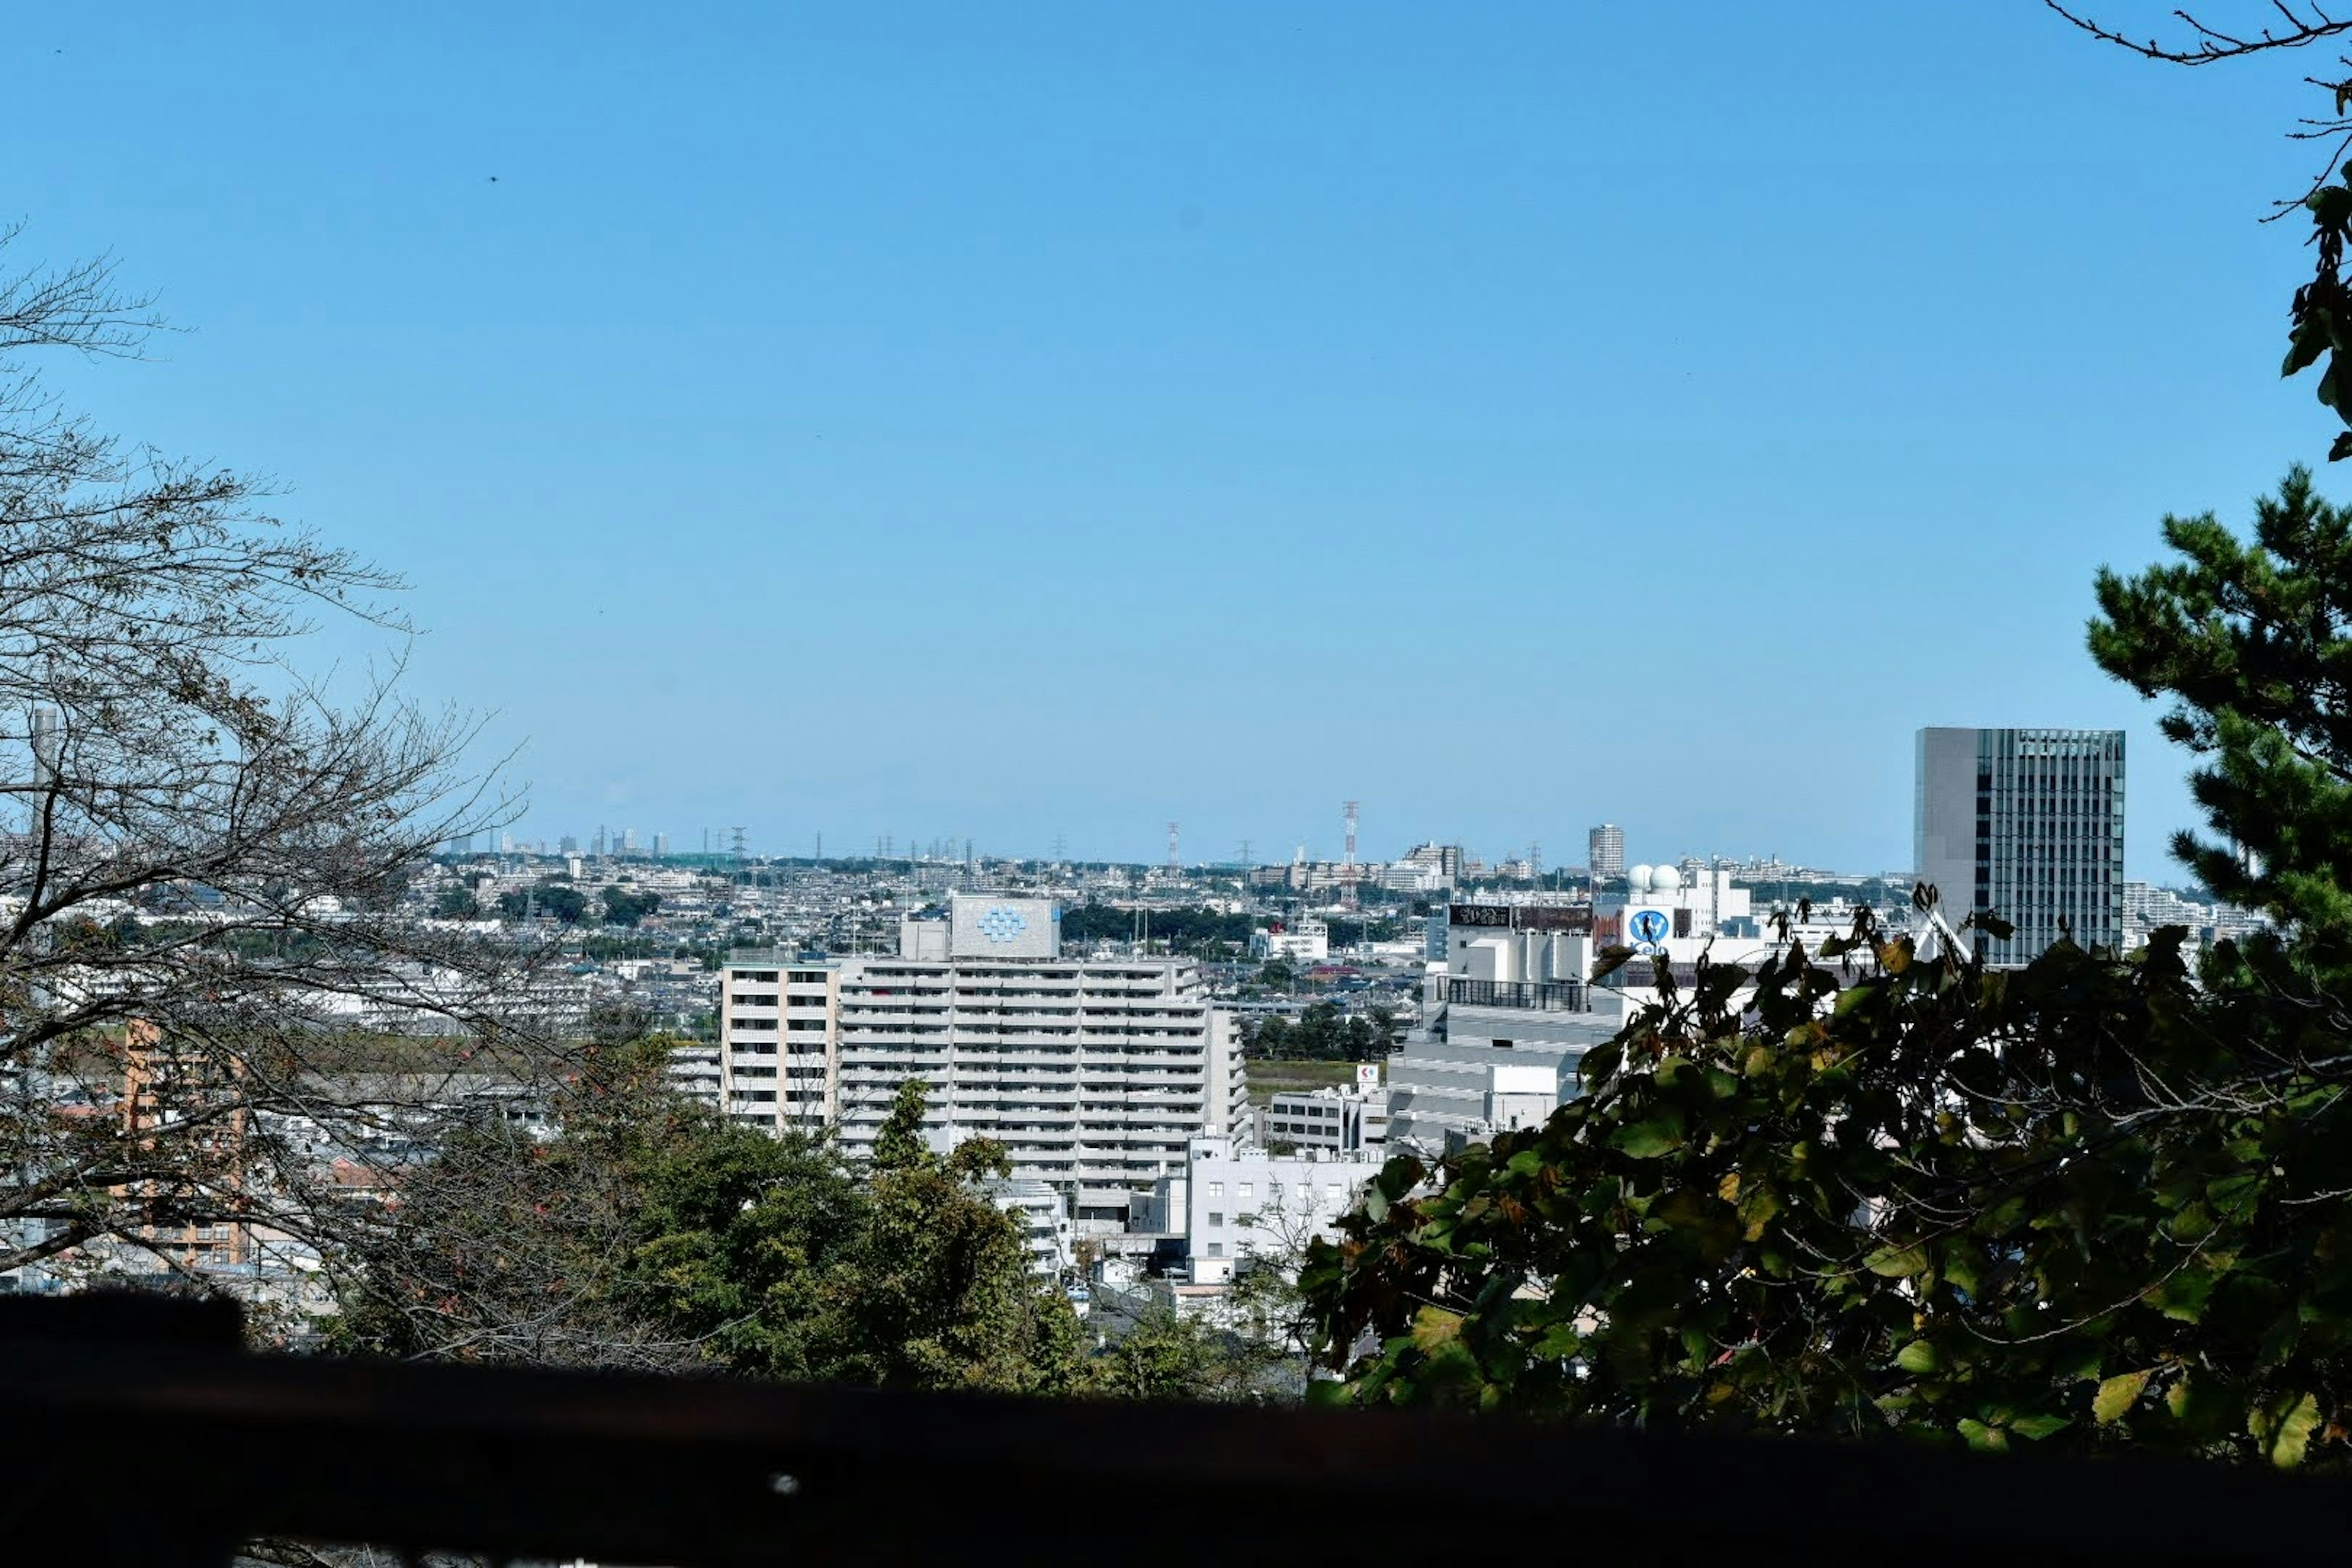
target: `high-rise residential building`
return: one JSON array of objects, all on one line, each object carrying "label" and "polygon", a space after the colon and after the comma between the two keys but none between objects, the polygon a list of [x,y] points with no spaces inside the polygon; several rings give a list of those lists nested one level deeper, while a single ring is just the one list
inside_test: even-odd
[{"label": "high-rise residential building", "polygon": [[668,834],[657,831],[652,837],[652,857],[657,860],[666,859],[670,852],[670,837]]},{"label": "high-rise residential building", "polygon": [[2009,940],[1978,937],[1979,951],[1994,963],[2022,963],[2039,955],[2067,931],[2083,945],[2121,945],[2124,928],[2125,733],[2112,730],[1929,728],[1917,733],[1915,816],[1915,863],[1920,879],[1937,887],[1946,916],[1956,923],[1969,912],[1989,910],[2016,928]]},{"label": "high-rise residential building", "polygon": [[1603,824],[1591,828],[1588,835],[1588,861],[1591,876],[1596,884],[1607,879],[1623,878],[1625,871],[1623,832],[1618,825]]},{"label": "high-rise residential building", "polygon": [[1046,1181],[1068,1197],[1080,1229],[1117,1228],[1160,1174],[1183,1169],[1192,1137],[1241,1132],[1248,1109],[1238,1034],[1231,1013],[1213,1006],[1195,963],[1181,959],[1063,959],[1058,909],[1051,900],[957,895],[946,918],[902,921],[898,956],[796,957],[783,952],[737,952],[723,965],[718,1082],[703,1091],[737,1120],[774,1128],[830,1126],[849,1155],[867,1155],[902,1084],[919,1077],[929,1087],[924,1133],[939,1147],[980,1135],[1005,1145],[1015,1178]]}]

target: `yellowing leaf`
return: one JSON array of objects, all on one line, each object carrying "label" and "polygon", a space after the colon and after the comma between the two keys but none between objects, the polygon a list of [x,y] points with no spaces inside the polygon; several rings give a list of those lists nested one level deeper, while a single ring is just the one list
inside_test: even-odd
[{"label": "yellowing leaf", "polygon": [[1414,1346],[1425,1354],[1434,1354],[1458,1339],[1462,1321],[1461,1315],[1429,1304],[1420,1309],[1413,1321],[1411,1338]]},{"label": "yellowing leaf", "polygon": [[1740,1189],[1740,1176],[1737,1171],[1726,1173],[1719,1181],[1717,1189],[1718,1197],[1727,1203],[1737,1203]]},{"label": "yellowing leaf", "polygon": [[2298,1395],[2282,1395],[2266,1407],[2257,1407],[2250,1423],[2250,1431],[2263,1442],[2265,1456],[2276,1467],[2284,1468],[2297,1467],[2305,1456],[2311,1437],[2319,1424],[2319,1407],[2315,1395],[2307,1392]]},{"label": "yellowing leaf", "polygon": [[2138,1400],[2151,1374],[2152,1368],[2109,1377],[2102,1380],[2093,1404],[2094,1417],[2101,1425],[2111,1425],[2126,1414]]}]

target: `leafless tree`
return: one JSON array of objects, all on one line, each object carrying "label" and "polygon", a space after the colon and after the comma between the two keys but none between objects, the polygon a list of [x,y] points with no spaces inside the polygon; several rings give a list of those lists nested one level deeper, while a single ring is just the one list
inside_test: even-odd
[{"label": "leafless tree", "polygon": [[[561,1064],[520,1004],[532,995],[531,954],[432,927],[400,907],[409,879],[440,843],[511,820],[515,800],[467,763],[476,726],[459,713],[424,711],[396,689],[406,626],[390,606],[398,581],[268,510],[269,490],[246,475],[119,441],[64,407],[40,380],[44,355],[136,359],[160,323],[102,260],[55,268],[17,265],[21,235],[0,230],[0,1271],[154,1268],[202,1284],[272,1256],[317,1258],[400,1180],[395,1167],[473,1088],[526,1085]],[[304,638],[327,616],[382,629],[388,663],[373,673],[305,672]]]},{"label": "leafless tree", "polygon": [[[2329,9],[2307,0],[2260,0],[2242,5],[2248,20],[2224,27],[2207,20],[2216,14],[2177,9],[2168,13],[2169,35],[2139,37],[2057,0],[2042,0],[2045,5],[2070,24],[2102,41],[2157,62],[2190,67],[2211,65],[2266,54],[2302,50],[2352,37],[2352,17],[2336,17]],[[2307,189],[2275,204],[2273,219],[2299,209],[2309,192],[2327,184],[2352,148],[2352,56],[2337,55],[2338,75],[2306,75],[2304,83],[2328,95],[2328,111],[2298,118],[2289,134],[2293,139],[2322,143],[2328,151]]]}]

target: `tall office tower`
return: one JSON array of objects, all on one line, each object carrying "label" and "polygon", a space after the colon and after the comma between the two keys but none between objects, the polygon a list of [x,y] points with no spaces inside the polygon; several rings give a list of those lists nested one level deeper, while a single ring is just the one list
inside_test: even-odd
[{"label": "tall office tower", "polygon": [[1590,872],[1596,885],[1606,879],[1622,879],[1625,872],[1623,833],[1621,827],[1612,824],[1603,824],[1591,828],[1588,836]]},{"label": "tall office tower", "polygon": [[1183,1171],[1191,1137],[1241,1134],[1248,1119],[1247,1090],[1233,1014],[1213,1005],[1192,959],[1066,960],[1060,955],[1059,909],[1050,900],[953,894],[947,920],[906,918],[898,955],[813,958],[784,952],[736,952],[722,967],[718,1079],[698,1056],[677,1059],[674,1079],[742,1121],[772,1128],[831,1126],[848,1154],[867,1157],[900,1084],[918,1077],[930,1085],[923,1131],[936,1146],[982,1135],[1003,1143],[1017,1178],[1044,1180],[1068,1197],[1079,1222],[1114,1229],[1160,1174]]},{"label": "tall office tower", "polygon": [[666,859],[670,853],[670,838],[668,834],[657,832],[652,837],[652,856],[657,860]]},{"label": "tall office tower", "polygon": [[1955,922],[1974,910],[1990,910],[2016,927],[2006,942],[1979,937],[1979,949],[1994,963],[2022,963],[2057,942],[2063,926],[2082,944],[2120,945],[2123,935],[2125,790],[2125,734],[2117,730],[1930,728],[1917,733],[1915,816],[1915,863],[1921,880],[1937,886],[1946,916]]}]

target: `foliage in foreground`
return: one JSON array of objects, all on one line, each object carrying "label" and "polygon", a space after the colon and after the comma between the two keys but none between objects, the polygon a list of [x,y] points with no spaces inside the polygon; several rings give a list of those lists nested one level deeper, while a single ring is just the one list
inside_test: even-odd
[{"label": "foliage in foreground", "polygon": [[1591,1092],[1538,1129],[1465,1152],[1434,1172],[1392,1163],[1338,1246],[1316,1249],[1306,1285],[1329,1360],[1348,1369],[1347,1401],[1455,1401],[1625,1422],[1832,1435],[1909,1432],[2002,1448],[2017,1440],[2297,1462],[2352,1454],[2352,1016],[2339,999],[2352,963],[2352,736],[2340,699],[2352,686],[2352,513],[2326,505],[2300,468],[2259,509],[2251,543],[2206,517],[2165,522],[2179,559],[2130,578],[2102,573],[2091,651],[2118,679],[2177,701],[2165,730],[2207,760],[2190,782],[2219,843],[2181,836],[2177,848],[2222,897],[2268,910],[2278,930],[2215,951],[2193,974],[2176,928],[2128,958],[2065,942],[2020,972],[1932,960],[1864,923],[1816,958],[1796,946],[1756,973],[1703,965],[1692,994],[1672,990],[1583,1066]]},{"label": "foliage in foreground", "polygon": [[1451,1402],[1625,1423],[1832,1436],[1907,1432],[1999,1449],[2020,1440],[2079,1449],[2114,1445],[2294,1463],[2315,1450],[2341,1458],[2352,1402],[2352,1063],[2342,1013],[2278,967],[2225,950],[2197,984],[2175,930],[2129,959],[2063,944],[2021,972],[1918,960],[1909,940],[1859,931],[1864,973],[1851,977],[1796,949],[1763,969],[1746,1020],[1728,1007],[1743,973],[1716,966],[1587,1060],[1590,1091],[1542,1127],[1470,1149],[1431,1173],[1394,1161],[1337,1245],[1316,1247],[1306,1286],[1355,1404]]}]

